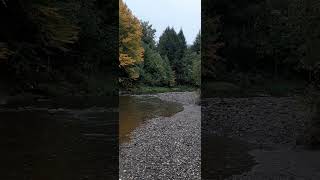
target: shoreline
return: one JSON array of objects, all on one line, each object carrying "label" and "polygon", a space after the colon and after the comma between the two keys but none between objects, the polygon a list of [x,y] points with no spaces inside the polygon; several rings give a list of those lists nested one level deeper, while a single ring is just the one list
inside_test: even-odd
[{"label": "shoreline", "polygon": [[161,100],[174,102],[183,104],[184,110],[170,117],[159,117],[147,120],[146,123],[134,130],[131,141],[120,145],[120,179],[124,180],[129,179],[141,179],[142,176],[146,179],[201,179],[201,164],[200,160],[201,154],[201,107],[195,104],[198,97],[195,92],[172,92],[168,93],[164,93],[144,95],[136,95],[139,96],[151,96],[160,98]]},{"label": "shoreline", "polygon": [[225,137],[246,142],[252,146],[248,153],[256,163],[250,170],[241,174],[234,174],[226,179],[270,179],[274,178],[291,179],[320,179],[320,151],[316,151],[308,150],[301,146],[297,146],[296,141],[303,133],[305,125],[307,122],[308,116],[306,111],[297,98],[293,97],[251,97],[247,98],[210,98],[202,100],[202,114],[203,118],[202,122],[206,124],[206,130],[211,134],[222,137]]}]

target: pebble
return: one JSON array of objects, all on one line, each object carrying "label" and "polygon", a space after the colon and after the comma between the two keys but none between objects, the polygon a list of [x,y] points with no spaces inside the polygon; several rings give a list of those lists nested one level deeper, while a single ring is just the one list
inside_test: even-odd
[{"label": "pebble", "polygon": [[195,92],[174,92],[170,93],[163,93],[149,96],[154,96],[166,101],[177,102],[183,104],[184,110],[170,117],[159,117],[151,119],[141,127],[138,128],[133,132],[132,139],[129,143],[121,144],[120,147],[120,178],[123,180],[148,179],[152,180],[157,179],[164,180],[173,179],[184,180],[189,179],[196,180],[201,179],[201,106],[194,104],[199,101],[199,95]]}]

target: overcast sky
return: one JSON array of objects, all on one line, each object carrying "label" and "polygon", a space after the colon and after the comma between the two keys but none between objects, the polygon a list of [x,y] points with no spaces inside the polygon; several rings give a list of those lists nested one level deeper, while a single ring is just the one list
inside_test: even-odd
[{"label": "overcast sky", "polygon": [[153,28],[157,30],[156,35],[157,40],[167,26],[174,27],[177,32],[182,28],[184,32],[188,44],[192,44],[197,34],[201,28],[201,0],[124,0],[124,1],[132,11],[135,16],[141,20],[145,21],[149,21],[153,26]]}]

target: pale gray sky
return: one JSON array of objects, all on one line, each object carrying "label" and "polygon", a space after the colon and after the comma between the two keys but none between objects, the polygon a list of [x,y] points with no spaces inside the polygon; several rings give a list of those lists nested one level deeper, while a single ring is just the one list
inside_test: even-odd
[{"label": "pale gray sky", "polygon": [[153,28],[157,30],[156,37],[157,41],[167,26],[174,27],[177,32],[182,28],[184,32],[188,44],[192,44],[197,34],[201,28],[201,0],[124,0],[124,1],[132,11],[135,16],[140,19],[144,21],[149,21],[153,26]]}]

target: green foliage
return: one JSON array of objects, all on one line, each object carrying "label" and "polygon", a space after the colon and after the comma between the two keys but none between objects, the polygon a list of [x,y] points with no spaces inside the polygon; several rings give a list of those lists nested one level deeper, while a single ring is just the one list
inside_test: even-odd
[{"label": "green foliage", "polygon": [[191,51],[192,50],[187,50],[184,56],[180,61],[181,65],[181,73],[177,75],[177,78],[182,82],[185,84],[194,84],[193,77],[193,66],[195,61],[200,61],[200,55]]},{"label": "green foliage", "polygon": [[[168,27],[160,37],[158,47],[159,52],[163,58],[164,57],[167,56],[169,60],[173,70],[175,72],[177,79],[177,83],[185,83],[184,77],[186,72],[184,71],[189,69],[186,67],[190,65],[191,64],[190,63],[183,60],[183,58],[186,52],[187,47],[185,38],[182,30],[180,30],[178,34],[177,34],[173,28]],[[189,63],[189,64],[185,64],[185,63]]]},{"label": "green foliage", "polygon": [[157,93],[174,92],[178,92],[191,91],[195,91],[196,89],[195,87],[187,86],[175,86],[171,87],[161,86],[149,86],[142,84],[137,87],[138,88],[132,89],[132,91],[133,93],[138,94],[152,94]]},{"label": "green foliage", "polygon": [[[104,12],[113,12],[114,6],[118,5],[119,1],[111,0],[106,3],[100,0],[76,1],[40,0],[33,0],[31,1],[10,1],[4,10],[0,1],[1,34],[0,41],[0,59],[5,58],[7,63],[1,65],[2,73],[14,83],[18,92],[25,91],[29,91],[39,93],[55,94],[67,94],[79,91],[86,91],[89,86],[106,86],[99,83],[91,83],[95,85],[83,83],[100,71],[110,72],[107,77],[114,77],[111,71],[116,65],[118,57],[117,50],[118,46],[114,47],[118,41],[118,29],[113,27],[117,27],[118,21],[118,14],[117,10],[113,16]],[[111,83],[111,78],[104,82]],[[111,92],[112,88],[110,85],[108,92]],[[69,84],[63,88],[62,84]]]},{"label": "green foliage", "polygon": [[196,54],[196,55],[192,62],[192,83],[197,86],[200,86],[201,84],[201,56],[198,54]]},{"label": "green foliage", "polygon": [[194,40],[192,47],[191,45],[191,49],[192,51],[197,53],[200,54],[201,50],[201,32],[199,32],[196,37],[195,42]]},{"label": "green foliage", "polygon": [[143,36],[142,34],[142,42],[147,45],[152,49],[156,49],[155,35],[156,31],[157,30],[153,29],[151,24],[148,23],[150,22],[141,22]]},{"label": "green foliage", "polygon": [[[179,39],[178,43],[179,41],[178,46],[178,52],[177,50],[176,54],[177,52],[176,59],[179,60],[183,58],[185,53],[187,49],[187,45],[184,34],[182,29],[181,29],[178,34],[178,41]],[[177,68],[179,68],[178,66]]]},{"label": "green foliage", "polygon": [[224,79],[223,75],[229,73],[259,73],[265,75],[273,74],[275,79],[284,77],[289,78],[294,76],[315,81],[319,75],[320,50],[320,12],[319,10],[320,4],[318,0],[282,0],[244,1],[246,2],[227,0],[225,1],[204,1],[203,20],[203,35],[205,42],[202,49],[204,62],[202,71],[205,77],[217,80]]},{"label": "green foliage", "polygon": [[170,66],[169,62],[167,58],[162,58],[158,52],[150,48],[149,46],[145,45],[145,49],[144,62],[141,66],[141,81],[147,84],[151,85],[166,86],[170,86],[174,85],[175,80],[173,71],[172,70]]},{"label": "green foliage", "polygon": [[177,52],[179,51],[179,38],[177,34],[173,28],[168,27],[168,29],[167,27],[161,36],[160,35],[158,46],[158,50],[161,56],[163,57],[167,56],[172,66],[173,65],[176,63],[178,56]]}]

